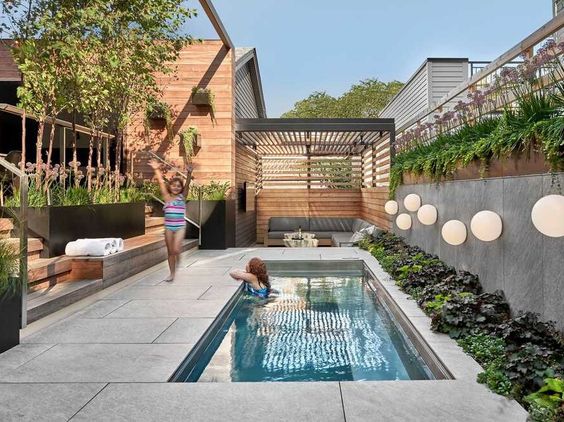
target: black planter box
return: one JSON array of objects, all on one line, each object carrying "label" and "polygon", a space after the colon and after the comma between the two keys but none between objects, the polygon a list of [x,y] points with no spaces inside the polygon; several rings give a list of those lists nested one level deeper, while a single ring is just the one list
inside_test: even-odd
[{"label": "black planter box", "polygon": [[20,340],[20,333],[22,314],[22,301],[21,292],[13,296],[9,296],[5,295],[0,297],[0,354],[19,344]]},{"label": "black planter box", "polygon": [[41,257],[48,258],[64,255],[66,244],[80,238],[99,238],[116,237],[125,239],[145,234],[145,211],[143,202],[136,203],[104,204],[76,206],[56,206],[36,208],[28,208],[28,225],[30,236],[36,236],[44,239],[44,247]]},{"label": "black planter box", "polygon": [[[202,201],[202,241],[200,249],[226,249],[235,246],[235,223],[236,207],[235,200],[206,201]],[[187,204],[187,217],[197,223],[199,214],[199,201],[189,201]],[[193,225],[187,224],[187,236],[190,238],[198,238],[198,231]]]}]

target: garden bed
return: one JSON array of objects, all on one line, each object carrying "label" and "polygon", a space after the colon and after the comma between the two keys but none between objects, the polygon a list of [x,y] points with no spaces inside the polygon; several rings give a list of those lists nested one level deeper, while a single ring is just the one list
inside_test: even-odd
[{"label": "garden bed", "polygon": [[494,392],[514,398],[527,408],[535,421],[561,421],[564,416],[563,386],[564,362],[564,339],[553,323],[540,321],[537,314],[523,313],[512,315],[502,291],[487,293],[483,291],[477,276],[448,266],[434,256],[426,253],[418,247],[409,246],[393,234],[385,233],[373,240],[368,238],[361,243],[361,247],[369,251],[395,280],[397,285],[414,299],[432,319],[432,329],[458,340],[460,346],[486,370],[478,376],[478,382],[484,383]]}]

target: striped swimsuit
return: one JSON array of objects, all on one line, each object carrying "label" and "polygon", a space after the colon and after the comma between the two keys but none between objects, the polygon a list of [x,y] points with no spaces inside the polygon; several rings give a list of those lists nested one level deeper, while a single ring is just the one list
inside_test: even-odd
[{"label": "striped swimsuit", "polygon": [[174,232],[184,228],[186,226],[186,222],[184,218],[186,210],[186,204],[183,195],[178,195],[175,199],[171,201],[166,203],[163,208],[164,212],[165,221],[165,229],[169,230]]}]

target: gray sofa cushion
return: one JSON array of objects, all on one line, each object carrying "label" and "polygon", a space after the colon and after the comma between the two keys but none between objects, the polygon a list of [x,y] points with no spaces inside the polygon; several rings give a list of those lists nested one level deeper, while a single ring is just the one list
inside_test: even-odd
[{"label": "gray sofa cushion", "polygon": [[269,231],[283,231],[287,233],[297,231],[300,226],[303,231],[309,231],[310,229],[309,219],[304,217],[273,217],[269,219]]},{"label": "gray sofa cushion", "polygon": [[315,231],[311,233],[313,233],[317,239],[331,239],[335,232],[329,231]]},{"label": "gray sofa cushion", "polygon": [[289,231],[269,231],[268,234],[268,238],[271,239],[284,239],[284,235],[285,233],[289,233]]},{"label": "gray sofa cushion", "polygon": [[354,232],[358,232],[362,229],[369,226],[370,226],[374,225],[362,219],[356,218],[355,218],[352,225],[352,230],[350,230]]},{"label": "gray sofa cushion", "polygon": [[343,243],[344,244],[350,244],[350,240],[353,234],[353,232],[342,232],[338,233],[334,233],[332,236],[332,242],[333,246],[339,246]]},{"label": "gray sofa cushion", "polygon": [[310,230],[313,232],[348,232],[352,231],[353,218],[332,218],[314,217],[310,219]]}]

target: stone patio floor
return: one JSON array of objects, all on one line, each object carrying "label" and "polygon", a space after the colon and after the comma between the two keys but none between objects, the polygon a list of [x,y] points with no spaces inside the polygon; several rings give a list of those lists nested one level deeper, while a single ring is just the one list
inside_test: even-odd
[{"label": "stone patio floor", "polygon": [[[167,273],[165,262],[30,325],[22,333],[22,344],[0,355],[0,421],[234,421],[270,420],[275,421],[526,421],[526,413],[517,403],[492,393],[474,380],[481,368],[447,336],[430,332],[428,319],[412,300],[399,290],[369,254],[356,248],[315,248],[310,249],[248,248],[222,251],[200,251],[184,256],[176,282],[162,282]],[[430,346],[454,376],[455,380],[421,381],[279,383],[167,383],[169,378],[240,285],[228,276],[230,268],[244,268],[246,261],[254,256],[272,260],[363,259],[390,293]]]}]

